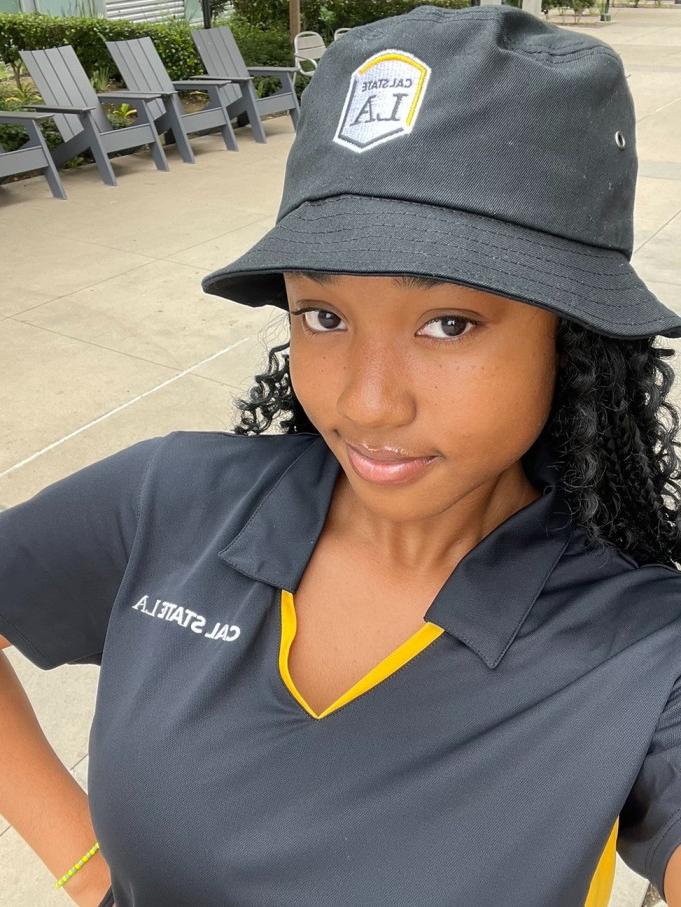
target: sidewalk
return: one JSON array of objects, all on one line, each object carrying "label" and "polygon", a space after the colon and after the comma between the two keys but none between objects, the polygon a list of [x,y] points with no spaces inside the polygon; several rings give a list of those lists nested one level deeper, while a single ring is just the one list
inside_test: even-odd
[{"label": "sidewalk", "polygon": [[[0,360],[3,364],[3,404],[0,415],[0,507],[17,504],[51,482],[136,441],[178,429],[231,430],[237,420],[231,397],[248,392],[252,376],[266,365],[266,349],[286,337],[286,314],[271,308],[252,310],[202,294],[199,280],[211,270],[239,256],[273,225],[280,199],[285,161],[294,134],[287,116],[266,119],[267,145],[255,144],[248,129],[237,130],[240,152],[228,152],[214,135],[192,140],[198,163],[186,166],[172,149],[168,174],[156,171],[146,151],[114,160],[119,188],[105,188],[92,166],[64,173],[68,202],[53,201],[43,180],[35,179],[0,187],[4,271],[0,292]],[[639,163],[633,264],[663,302],[681,311],[681,6],[672,9],[613,8],[611,23],[588,22],[564,27],[594,35],[611,44],[623,57],[636,107]],[[12,649],[7,654],[24,684],[49,741],[85,789],[88,739],[99,673],[97,666],[65,666],[44,673]],[[0,819],[0,869],[3,907],[49,907],[73,903],[64,892],[55,890],[53,876],[13,829]],[[641,907],[648,883],[631,873],[618,858],[616,888],[610,907]]]}]

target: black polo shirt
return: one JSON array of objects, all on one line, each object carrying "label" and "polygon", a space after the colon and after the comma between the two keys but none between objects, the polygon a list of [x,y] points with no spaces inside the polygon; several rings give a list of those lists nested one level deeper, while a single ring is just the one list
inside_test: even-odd
[{"label": "black polo shirt", "polygon": [[117,907],[283,907],[503,904],[507,907],[606,907],[613,877],[615,845],[626,863],[661,889],[664,869],[681,836],[681,573],[661,565],[641,566],[622,552],[587,552],[582,531],[570,522],[546,448],[535,444],[524,465],[543,495],[499,525],[461,560],[424,615],[423,627],[320,716],[308,706],[289,674],[287,655],[295,630],[295,592],[322,529],[340,466],[321,437],[311,434],[258,436],[182,431],[136,443],[49,486],[28,501],[0,513],[0,632],[40,669],[71,663],[101,664],[89,749],[88,787],[92,816]]}]

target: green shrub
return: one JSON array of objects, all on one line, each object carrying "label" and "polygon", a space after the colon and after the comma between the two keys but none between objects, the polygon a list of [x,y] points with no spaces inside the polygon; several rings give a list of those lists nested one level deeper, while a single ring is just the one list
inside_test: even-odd
[{"label": "green shrub", "polygon": [[[172,79],[176,80],[187,79],[202,71],[201,62],[192,40],[189,23],[179,19],[156,23],[145,23],[97,18],[57,17],[36,13],[0,13],[0,60],[16,68],[20,62],[19,50],[30,50],[71,44],[89,76],[99,69],[112,69],[113,65],[105,45],[105,40],[125,40],[147,35],[151,37]],[[286,30],[273,28],[260,33],[246,21],[237,20],[232,27],[247,65],[292,65],[292,55]]]},{"label": "green shrub", "polygon": [[[353,27],[364,24],[386,17],[401,14],[424,4],[418,0],[332,0],[301,0],[301,30],[310,30],[319,32],[328,44],[332,39],[335,29],[341,27]],[[277,28],[288,32],[288,0],[233,0],[233,5],[237,15],[257,28]],[[469,0],[433,0],[429,5],[453,8],[461,8],[470,6]]]},{"label": "green shrub", "polygon": [[238,14],[233,13],[229,16],[218,20],[216,24],[228,24],[231,30],[247,65],[255,66],[261,65],[293,66],[293,51],[288,32],[288,23],[284,27],[272,25],[265,29],[260,28]]},{"label": "green shrub", "polygon": [[550,9],[558,9],[562,14],[569,9],[574,15],[576,21],[582,13],[588,10],[599,6],[598,0],[542,0],[542,10],[546,11]]},{"label": "green shrub", "polygon": [[[289,22],[289,5],[288,0],[233,0],[232,4],[234,11],[239,18],[258,29],[276,29],[288,32]],[[301,20],[301,30],[317,30],[321,0],[301,0],[300,4]]]},{"label": "green shrub", "polygon": [[[124,40],[145,36],[151,37],[172,80],[186,80],[204,71],[191,36],[190,26],[183,20],[170,20],[159,23],[138,23],[125,20],[109,20],[101,18],[57,17],[36,13],[0,13],[0,60],[12,68],[16,85],[10,95],[19,98],[26,89],[20,78],[22,67],[19,51],[40,49],[71,44],[89,77],[100,87],[106,73],[123,83],[104,44],[105,40]],[[292,66],[293,59],[287,30],[279,28],[260,30],[237,15],[227,19],[247,65]],[[22,145],[26,134],[20,127],[4,126],[0,128],[0,143],[9,151]],[[256,79],[256,88],[260,96],[272,93],[281,87],[276,79]],[[41,127],[49,144],[56,145],[60,140],[52,121],[48,119]],[[0,109],[15,109],[22,105],[16,101],[7,103],[0,97]],[[296,88],[300,93],[303,87],[300,83]]]},{"label": "green shrub", "polygon": [[101,18],[55,17],[38,13],[0,13],[0,59],[15,68],[20,62],[19,50],[32,50],[71,44],[90,78],[97,69],[108,68],[116,73],[105,45],[105,40],[125,40],[147,35],[151,36],[172,78],[177,79],[188,78],[201,70],[200,62],[192,41],[188,24],[180,19],[161,23],[137,23],[124,20],[109,20]]},{"label": "green shrub", "polygon": [[[230,16],[217,20],[215,25],[228,24],[247,65],[293,66],[293,52],[287,28],[273,27],[266,29],[259,28],[236,13],[232,13]],[[262,97],[280,90],[281,84],[278,79],[266,78],[256,78],[254,81],[258,95]],[[301,76],[295,86],[299,97],[304,87]]]},{"label": "green shrub", "polygon": [[[0,97],[0,110],[12,111],[17,110],[28,104],[34,104],[39,102],[39,95],[29,86],[23,86],[19,89],[15,87],[13,93],[3,93]],[[0,146],[7,151],[13,151],[20,147],[26,142],[28,136],[22,125],[0,125]],[[52,120],[48,119],[41,122],[40,127],[49,147],[54,147],[62,142],[61,137]]]}]

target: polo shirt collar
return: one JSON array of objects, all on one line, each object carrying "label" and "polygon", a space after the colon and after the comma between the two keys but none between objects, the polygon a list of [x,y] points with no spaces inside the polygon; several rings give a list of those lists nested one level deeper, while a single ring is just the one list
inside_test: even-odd
[{"label": "polo shirt collar", "polygon": [[[437,595],[424,616],[475,652],[489,668],[496,668],[516,636],[570,540],[574,528],[565,500],[557,484],[559,473],[547,443],[542,436],[523,457],[526,473],[544,494],[500,524],[461,559]],[[229,543],[218,553],[221,560],[250,578],[295,593],[323,527],[341,466],[321,436],[309,432],[310,443],[285,470]]]}]

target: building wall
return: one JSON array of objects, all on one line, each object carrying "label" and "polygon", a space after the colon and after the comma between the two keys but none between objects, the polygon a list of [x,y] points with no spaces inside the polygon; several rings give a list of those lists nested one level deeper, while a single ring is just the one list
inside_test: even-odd
[{"label": "building wall", "polygon": [[36,11],[57,16],[102,16],[113,19],[125,19],[133,21],[160,21],[170,18],[180,18],[192,22],[202,22],[201,0],[0,0],[0,12],[32,12]]},{"label": "building wall", "polygon": [[193,22],[202,21],[201,0],[103,0],[106,5],[106,17],[112,19],[125,19],[133,21],[160,21],[170,18],[178,18]]},{"label": "building wall", "polygon": [[34,6],[37,11],[47,14],[57,16],[104,16],[104,0],[27,0],[21,0],[24,11],[30,11],[30,6]]}]

